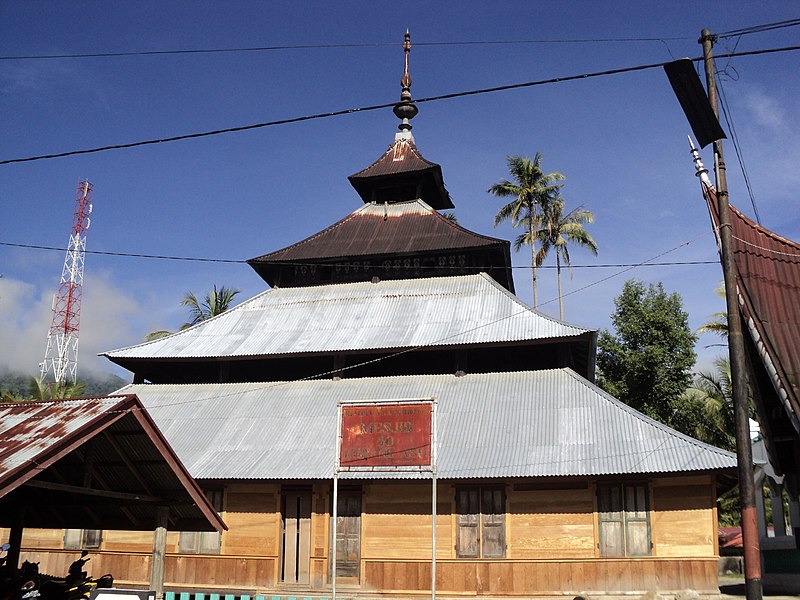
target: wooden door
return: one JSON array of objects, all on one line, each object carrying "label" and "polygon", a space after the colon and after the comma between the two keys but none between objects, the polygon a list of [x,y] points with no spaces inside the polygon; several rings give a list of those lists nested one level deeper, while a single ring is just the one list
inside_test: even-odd
[{"label": "wooden door", "polygon": [[311,491],[285,490],[282,496],[282,520],[283,528],[281,582],[289,584],[308,584],[310,580],[311,512]]},{"label": "wooden door", "polygon": [[340,492],[338,497],[336,539],[336,565],[337,577],[358,579],[360,571],[360,535],[361,513],[361,490],[348,490]]}]

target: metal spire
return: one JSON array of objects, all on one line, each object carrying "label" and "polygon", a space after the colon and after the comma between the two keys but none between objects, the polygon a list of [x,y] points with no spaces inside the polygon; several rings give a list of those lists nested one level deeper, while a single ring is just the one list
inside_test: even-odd
[{"label": "metal spire", "polygon": [[404,52],[404,73],[400,81],[402,89],[400,98],[400,102],[394,105],[393,110],[394,114],[402,121],[398,127],[400,131],[396,136],[396,138],[412,139],[410,131],[412,127],[409,122],[418,112],[418,107],[413,103],[410,89],[412,82],[409,72],[409,55],[412,47],[409,30],[405,34],[403,46]]},{"label": "metal spire", "polygon": [[691,136],[687,135],[696,170],[696,176],[700,178],[701,182],[710,188],[714,187],[708,176],[708,170],[705,168],[698,151],[694,145]]}]

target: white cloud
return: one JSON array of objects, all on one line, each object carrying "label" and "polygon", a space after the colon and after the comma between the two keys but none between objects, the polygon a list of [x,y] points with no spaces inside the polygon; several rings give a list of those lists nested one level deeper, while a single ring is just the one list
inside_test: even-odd
[{"label": "white cloud", "polygon": [[744,96],[745,105],[751,114],[756,124],[761,126],[775,129],[779,129],[783,127],[786,121],[786,114],[781,106],[779,102],[759,89],[750,89]]},{"label": "white cloud", "polygon": [[[105,358],[96,356],[99,352],[141,341],[139,317],[144,311],[133,296],[115,285],[107,274],[100,273],[85,277],[81,311],[79,355],[79,374],[89,372],[105,375],[113,370],[113,365]],[[52,290],[38,290],[33,284],[3,276],[0,282],[0,369],[6,368],[26,374],[38,374],[39,366],[44,354],[47,336],[52,318]]]}]

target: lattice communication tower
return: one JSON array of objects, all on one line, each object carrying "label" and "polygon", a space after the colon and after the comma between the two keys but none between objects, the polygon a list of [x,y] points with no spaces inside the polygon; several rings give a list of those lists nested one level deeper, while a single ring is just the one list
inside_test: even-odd
[{"label": "lattice communication tower", "polygon": [[87,180],[78,184],[77,195],[70,236],[58,292],[54,297],[52,321],[48,335],[44,359],[40,366],[40,378],[42,382],[49,380],[56,384],[62,384],[67,381],[76,382],[81,303],[86,241],[86,234],[90,225],[89,215],[92,211],[92,186]]}]

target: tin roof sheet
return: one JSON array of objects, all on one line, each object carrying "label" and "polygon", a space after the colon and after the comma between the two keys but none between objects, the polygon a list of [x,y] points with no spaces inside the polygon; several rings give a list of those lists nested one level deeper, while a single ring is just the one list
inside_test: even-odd
[{"label": "tin roof sheet", "polygon": [[[0,526],[11,526],[19,506],[29,507],[22,519],[25,527],[61,528],[65,527],[140,530],[152,530],[158,504],[169,500],[172,521],[191,530],[220,530],[226,527],[134,395],[103,398],[86,398],[46,402],[0,403]],[[91,481],[84,478],[90,461],[92,476]]]},{"label": "tin roof sheet", "polygon": [[361,207],[343,219],[308,238],[285,248],[248,260],[250,264],[266,262],[274,262],[411,253],[443,250],[508,245],[507,241],[474,233],[446,219],[422,200],[414,200],[388,204],[369,203]]},{"label": "tin roof sheet", "polygon": [[102,353],[112,359],[151,358],[189,358],[282,355],[361,350],[411,348],[421,346],[450,346],[499,342],[565,338],[583,335],[594,331],[564,323],[532,310],[488,276],[482,273],[474,275],[404,280],[384,280],[377,283],[366,282],[268,290],[218,316],[164,338],[130,347]]},{"label": "tin roof sheet", "polygon": [[[127,386],[123,391],[137,394],[194,477],[202,479],[330,479],[335,466],[337,402],[435,398],[437,402],[437,471],[439,478],[539,477],[688,472],[735,468],[735,455],[699,442],[648,418],[615,399],[567,368],[543,371],[464,375],[436,375],[267,383],[159,385],[149,384]],[[419,473],[348,473],[343,476],[368,478],[423,477]]]},{"label": "tin roof sheet", "polygon": [[411,139],[401,137],[395,140],[377,160],[367,167],[349,177],[350,180],[393,175],[402,173],[417,172],[432,169],[440,169],[440,165],[427,160],[421,154]]}]

